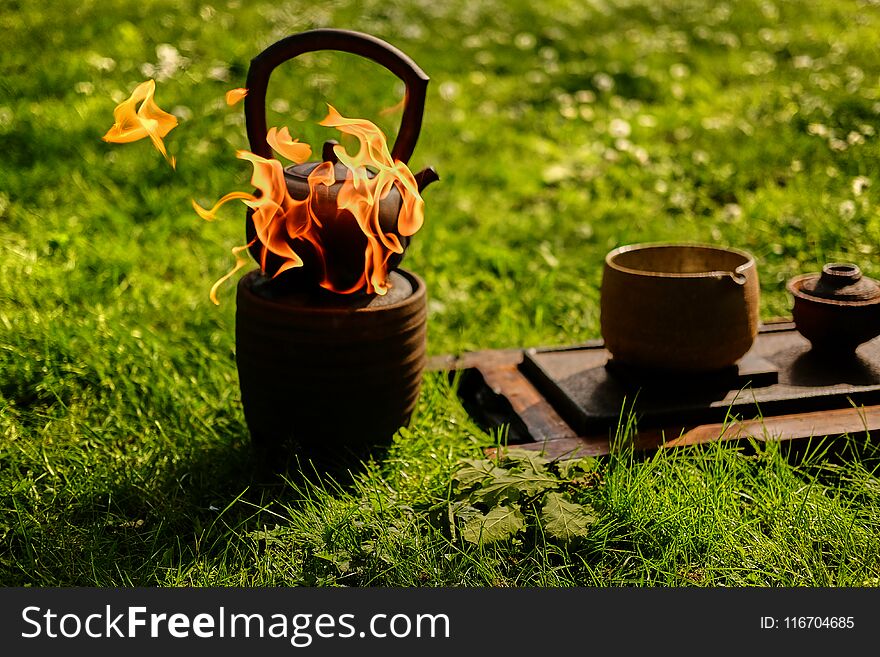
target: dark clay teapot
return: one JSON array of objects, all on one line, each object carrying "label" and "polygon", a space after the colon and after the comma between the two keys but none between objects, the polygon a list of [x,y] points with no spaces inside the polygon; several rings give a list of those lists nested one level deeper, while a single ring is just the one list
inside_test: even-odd
[{"label": "dark clay teapot", "polygon": [[[248,138],[252,152],[264,158],[273,158],[273,151],[268,143],[265,104],[269,76],[277,66],[304,53],[325,50],[333,50],[359,55],[382,65],[403,81],[406,86],[405,103],[399,131],[391,152],[392,159],[407,163],[415,147],[421,126],[429,78],[412,59],[396,48],[373,36],[347,30],[317,29],[289,36],[270,46],[251,61],[247,79],[248,94],[245,99],[245,113]],[[363,254],[367,239],[353,221],[336,222],[326,221],[323,236],[326,249],[334,254],[335,275],[344,282],[358,279],[363,268]],[[320,267],[315,266],[318,257],[307,242],[297,245],[297,252],[304,262],[304,267],[286,270],[273,284],[277,291],[311,289],[321,281]],[[400,264],[411,238],[400,234],[397,225],[402,196],[395,185],[379,203],[379,223],[383,232],[395,234],[404,249],[404,253],[391,253],[387,265],[389,273]],[[327,141],[323,146],[322,161],[334,163],[336,183],[326,187],[322,185],[319,211],[336,212],[336,199],[348,172],[347,168],[338,162],[334,151],[335,141]],[[284,175],[289,194],[298,201],[309,196],[308,175],[322,162],[314,161],[286,167]],[[284,263],[284,259],[272,253],[263,254],[262,244],[255,240],[256,230],[249,209],[246,221],[246,234],[252,256],[264,269],[265,275],[272,277]],[[440,178],[433,168],[427,168],[414,175],[419,192]]]}]

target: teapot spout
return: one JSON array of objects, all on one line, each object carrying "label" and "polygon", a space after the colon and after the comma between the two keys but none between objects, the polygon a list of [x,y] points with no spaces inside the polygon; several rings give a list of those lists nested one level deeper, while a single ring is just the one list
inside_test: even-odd
[{"label": "teapot spout", "polygon": [[439,176],[433,167],[428,167],[416,174],[414,176],[420,194],[429,184],[430,184],[439,180]]}]

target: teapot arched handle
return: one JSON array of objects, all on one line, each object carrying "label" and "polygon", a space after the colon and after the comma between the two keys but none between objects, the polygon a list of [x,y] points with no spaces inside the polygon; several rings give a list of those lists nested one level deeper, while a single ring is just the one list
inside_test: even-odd
[{"label": "teapot arched handle", "polygon": [[314,29],[289,36],[268,47],[251,61],[246,84],[248,91],[245,101],[245,111],[247,134],[252,152],[264,158],[274,157],[266,139],[267,129],[265,104],[269,77],[277,66],[304,53],[325,50],[334,50],[358,55],[371,60],[383,66],[404,82],[406,89],[403,114],[399,131],[391,152],[393,159],[407,163],[414,150],[421,127],[429,78],[412,59],[398,49],[373,36],[353,31],[336,29]]}]

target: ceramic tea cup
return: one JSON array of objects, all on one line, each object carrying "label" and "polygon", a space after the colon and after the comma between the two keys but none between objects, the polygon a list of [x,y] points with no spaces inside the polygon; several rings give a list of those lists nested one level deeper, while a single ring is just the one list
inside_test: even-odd
[{"label": "ceramic tea cup", "polygon": [[752,346],[758,330],[760,293],[754,257],[745,251],[695,244],[653,243],[622,246],[608,253],[605,260],[601,292],[601,329],[604,342],[615,362],[636,367],[683,372],[707,372],[734,365]]}]

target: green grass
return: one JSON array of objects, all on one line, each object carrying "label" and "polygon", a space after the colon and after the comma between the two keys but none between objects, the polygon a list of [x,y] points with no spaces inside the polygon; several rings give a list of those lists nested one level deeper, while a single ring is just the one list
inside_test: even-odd
[{"label": "green grass", "polygon": [[[656,240],[704,241],[748,249],[758,257],[764,319],[789,314],[784,280],[833,260],[856,261],[868,275],[880,277],[880,135],[880,7],[870,2],[430,2],[304,3],[78,2],[5,4],[0,19],[5,44],[0,59],[0,572],[5,585],[642,585],[877,585],[880,572],[880,481],[876,448],[854,440],[833,460],[817,450],[795,464],[776,445],[664,451],[644,458],[623,452],[600,463],[597,476],[579,484],[559,481],[568,499],[592,506],[597,518],[586,537],[564,542],[546,534],[536,505],[524,502],[525,527],[514,538],[480,545],[463,541],[442,518],[459,465],[499,440],[471,423],[444,378],[428,374],[417,414],[384,459],[338,482],[315,472],[274,477],[256,470],[240,408],[234,357],[234,285],[222,287],[220,308],[208,301],[209,286],[233,264],[229,249],[243,240],[241,208],[226,208],[217,223],[205,224],[191,211],[190,198],[208,204],[231,189],[247,189],[250,172],[233,151],[246,146],[241,106],[226,108],[224,91],[244,84],[249,59],[279,37],[318,25],[359,29],[385,38],[412,56],[432,77],[422,134],[411,166],[435,165],[443,180],[426,190],[426,222],[404,261],[429,285],[429,352],[573,343],[598,337],[598,292],[603,254],[619,244]],[[401,91],[393,76],[350,56],[326,53],[292,63],[272,77],[270,120],[315,145],[335,134],[316,125],[329,101],[346,115],[371,117],[393,135],[395,118],[377,114],[397,101]],[[112,108],[149,74],[161,43],[176,47],[180,67],[157,77],[157,103],[182,118],[165,142],[179,162],[175,172],[147,142],[113,146],[99,140],[112,123]]]}]

